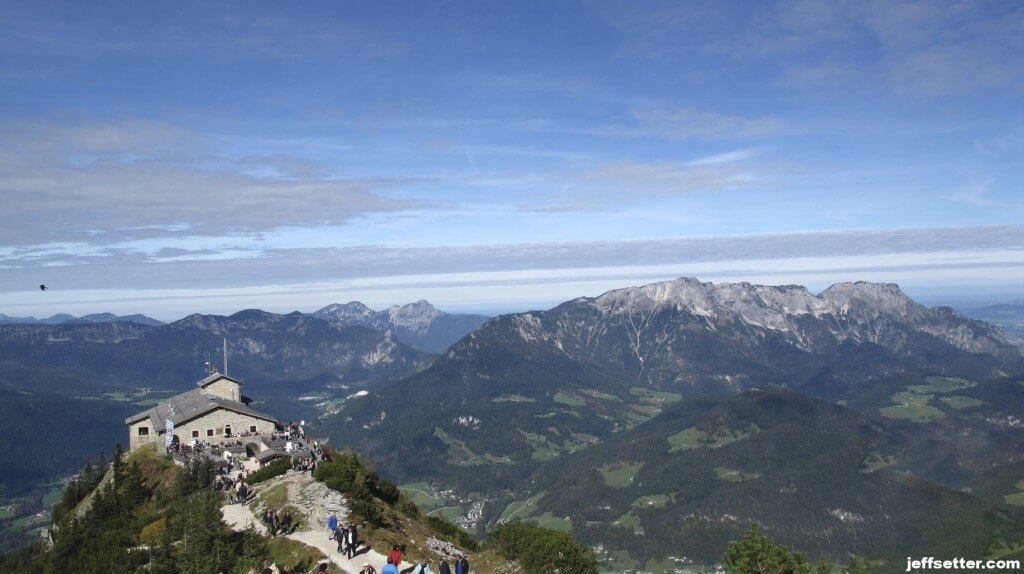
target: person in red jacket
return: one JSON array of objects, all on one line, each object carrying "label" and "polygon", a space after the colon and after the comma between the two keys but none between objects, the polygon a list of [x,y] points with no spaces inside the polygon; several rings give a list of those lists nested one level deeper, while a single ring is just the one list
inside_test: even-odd
[{"label": "person in red jacket", "polygon": [[396,567],[400,566],[402,561],[403,553],[398,544],[394,544],[392,549],[387,556]]}]

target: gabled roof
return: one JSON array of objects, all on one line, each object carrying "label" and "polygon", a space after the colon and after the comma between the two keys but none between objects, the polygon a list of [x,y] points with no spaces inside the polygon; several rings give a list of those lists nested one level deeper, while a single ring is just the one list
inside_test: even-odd
[{"label": "gabled roof", "polygon": [[125,423],[129,425],[133,424],[148,417],[151,421],[154,428],[159,432],[164,429],[167,420],[171,420],[175,427],[215,410],[221,408],[279,424],[278,420],[273,416],[253,410],[243,403],[206,393],[202,387],[174,396],[160,402],[156,406],[125,419]]},{"label": "gabled roof", "polygon": [[221,379],[226,379],[238,384],[239,386],[243,385],[242,381],[223,373],[214,373],[196,383],[198,387],[203,388]]}]

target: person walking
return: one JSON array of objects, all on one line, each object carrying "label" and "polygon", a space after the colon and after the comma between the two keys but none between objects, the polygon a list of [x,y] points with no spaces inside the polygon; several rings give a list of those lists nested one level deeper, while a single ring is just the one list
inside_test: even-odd
[{"label": "person walking", "polygon": [[394,563],[390,556],[387,560],[387,564],[382,569],[380,574],[399,574],[398,568]]},{"label": "person walking", "polygon": [[327,520],[327,526],[330,532],[329,540],[333,540],[337,538],[338,520],[336,514],[333,512],[331,512]]},{"label": "person walking", "polygon": [[411,574],[431,574],[429,567],[426,560],[422,560],[415,566]]},{"label": "person walking", "polygon": [[349,529],[349,525],[344,522],[338,532],[337,541],[338,542],[337,551],[340,553],[346,553],[347,551]]},{"label": "person walking", "polygon": [[355,555],[359,544],[357,536],[356,524],[352,524],[347,532],[346,549],[346,557],[351,560]]},{"label": "person walking", "polygon": [[442,558],[439,565],[439,574],[452,574],[451,570],[448,563],[446,559]]},{"label": "person walking", "polygon": [[369,562],[364,562],[363,566],[359,573],[360,574],[377,574],[377,571],[371,566]]},{"label": "person walking", "polygon": [[272,522],[273,534],[274,536],[278,535],[281,531],[282,515],[280,511],[272,514]]},{"label": "person walking", "polygon": [[461,555],[456,565],[456,574],[470,574],[469,569],[469,563],[465,555]]}]

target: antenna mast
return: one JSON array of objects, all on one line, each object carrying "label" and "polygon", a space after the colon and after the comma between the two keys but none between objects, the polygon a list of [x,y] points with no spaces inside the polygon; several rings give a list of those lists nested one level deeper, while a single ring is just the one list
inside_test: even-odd
[{"label": "antenna mast", "polygon": [[228,370],[227,347],[227,341],[226,336],[223,340],[223,374],[226,375],[228,374]]}]

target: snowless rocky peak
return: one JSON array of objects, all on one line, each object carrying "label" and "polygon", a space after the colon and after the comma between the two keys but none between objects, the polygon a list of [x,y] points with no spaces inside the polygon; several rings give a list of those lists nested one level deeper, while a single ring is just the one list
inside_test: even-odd
[{"label": "snowless rocky peak", "polygon": [[863,282],[835,284],[816,296],[802,286],[765,286],[746,283],[705,283],[692,278],[681,278],[675,280],[611,291],[593,299],[580,299],[576,305],[591,305],[609,317],[625,315],[633,325],[646,320],[656,312],[666,310],[689,313],[703,318],[711,328],[737,322],[782,333],[801,348],[811,349],[823,339],[810,337],[808,320],[820,319],[818,323],[831,333],[831,339],[890,344],[905,337],[895,328],[898,323],[913,330],[929,333],[966,350],[988,353],[1006,343],[995,329],[939,310],[930,309],[913,301],[895,285]]},{"label": "snowless rocky peak", "polygon": [[434,307],[425,300],[420,300],[413,303],[402,306],[394,305],[387,310],[391,323],[397,327],[403,327],[415,331],[421,329],[426,329],[432,322],[443,314],[443,313]]},{"label": "snowless rocky peak", "polygon": [[723,313],[731,314],[742,309],[755,307],[772,309],[790,314],[798,314],[811,312],[821,306],[814,296],[804,288],[796,286],[776,287],[757,286],[746,283],[724,283],[717,285],[692,278],[679,279],[612,291],[597,297],[592,303],[599,308],[611,312],[627,312],[655,307],[671,306],[678,310],[686,310],[696,315],[708,317],[716,317]]},{"label": "snowless rocky peak", "polygon": [[314,313],[313,315],[321,318],[347,323],[352,323],[361,324],[373,320],[376,314],[373,310],[360,302],[355,301],[344,304],[332,304],[325,307]]},{"label": "snowless rocky peak", "polygon": [[900,290],[898,285],[890,283],[879,283],[858,282],[854,283],[841,283],[833,285],[821,293],[821,298],[831,303],[834,308],[845,311],[869,308],[889,314],[898,314],[904,317],[913,311],[923,310],[924,307],[916,303]]},{"label": "snowless rocky peak", "polygon": [[330,305],[312,314],[335,323],[362,326],[381,331],[393,331],[398,341],[424,351],[438,353],[443,351],[460,338],[480,326],[487,318],[475,315],[449,315],[437,309],[424,299],[405,305],[395,305],[381,311],[375,311],[358,302],[353,302],[342,305]]},{"label": "snowless rocky peak", "polygon": [[445,315],[424,299],[403,306],[395,305],[383,311],[375,311],[359,302],[352,302],[345,304],[336,304],[330,305],[314,313],[315,316],[331,321],[353,325],[359,325],[381,330],[397,329],[402,334],[421,335],[427,332],[435,321]]},{"label": "snowless rocky peak", "polygon": [[611,291],[592,300],[592,304],[604,311],[612,313],[634,311],[669,306],[705,317],[718,317],[724,315],[738,315],[748,322],[764,325],[764,321],[772,322],[772,316],[787,316],[835,314],[845,315],[853,311],[870,309],[876,312],[905,314],[924,308],[911,300],[894,284],[879,284],[863,282],[836,284],[816,296],[804,287],[796,285],[776,286],[753,285],[747,282],[714,284],[690,278],[679,279]]}]

